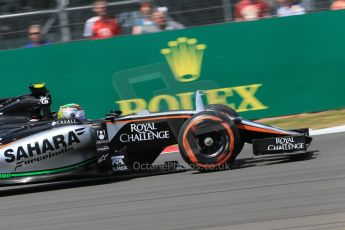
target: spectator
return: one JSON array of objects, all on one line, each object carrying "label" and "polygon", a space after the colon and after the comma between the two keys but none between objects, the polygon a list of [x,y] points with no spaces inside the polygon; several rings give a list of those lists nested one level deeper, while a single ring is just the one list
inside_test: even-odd
[{"label": "spectator", "polygon": [[288,16],[305,14],[305,8],[299,3],[301,2],[296,2],[296,0],[277,0],[277,2],[279,5],[278,9],[277,10],[277,16],[279,17],[283,17]]},{"label": "spectator", "polygon": [[114,17],[110,17],[107,15],[106,6],[107,5],[106,1],[102,0],[96,0],[93,4],[93,10],[94,12],[97,16],[91,18],[86,21],[84,28],[84,37],[88,38],[97,39],[101,39],[108,38],[119,35],[121,31],[120,27]]},{"label": "spectator", "polygon": [[48,44],[47,41],[42,38],[41,31],[41,26],[39,25],[31,25],[28,30],[28,35],[30,42],[29,42],[24,46],[27,48],[35,47]]},{"label": "spectator", "polygon": [[269,11],[270,11],[268,4],[263,0],[240,0],[235,6],[235,17],[237,21],[241,21],[246,20],[244,21],[251,20],[255,20],[266,17],[270,15]]},{"label": "spectator", "polygon": [[335,0],[331,5],[330,9],[333,10],[340,10],[345,9],[345,0]]},{"label": "spectator", "polygon": [[174,21],[170,20],[167,19],[166,14],[165,12],[157,10],[153,15],[153,18],[157,28],[157,32],[158,31],[170,30],[181,29],[185,27],[181,24]]},{"label": "spectator", "polygon": [[153,20],[153,8],[150,2],[145,2],[141,4],[140,9],[140,15],[139,13],[138,18],[135,19],[134,24],[132,31],[132,34],[140,34],[153,32],[157,31],[156,25],[154,21]]}]

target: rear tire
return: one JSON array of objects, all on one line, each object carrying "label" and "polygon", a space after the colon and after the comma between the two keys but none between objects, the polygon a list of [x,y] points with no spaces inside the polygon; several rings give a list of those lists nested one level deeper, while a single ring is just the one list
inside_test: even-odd
[{"label": "rear tire", "polygon": [[200,171],[212,170],[211,171],[226,169],[232,164],[236,157],[234,154],[237,148],[236,146],[240,145],[240,135],[233,121],[228,117],[220,112],[212,111],[203,111],[193,116],[185,122],[180,131],[178,143],[182,158],[190,165]]}]

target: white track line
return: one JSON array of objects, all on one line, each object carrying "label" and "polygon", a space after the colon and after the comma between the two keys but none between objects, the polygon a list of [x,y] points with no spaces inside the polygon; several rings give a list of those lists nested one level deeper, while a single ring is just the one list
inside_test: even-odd
[{"label": "white track line", "polygon": [[321,129],[317,130],[310,130],[310,135],[314,136],[318,135],[331,134],[345,132],[345,125],[341,125],[343,126],[339,126],[330,128]]}]

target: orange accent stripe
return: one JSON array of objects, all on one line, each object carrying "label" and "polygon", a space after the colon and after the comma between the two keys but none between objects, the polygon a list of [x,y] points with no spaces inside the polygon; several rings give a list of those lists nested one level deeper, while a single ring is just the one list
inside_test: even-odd
[{"label": "orange accent stripe", "polygon": [[246,130],[258,132],[270,133],[275,134],[285,134],[287,133],[281,132],[280,132],[268,129],[260,128],[252,126],[240,124],[239,125],[238,123],[237,128],[244,130]]},{"label": "orange accent stripe", "polygon": [[15,142],[17,141],[13,141],[13,142],[3,145],[0,145],[0,149],[6,148],[5,147],[10,145],[14,143]]},{"label": "orange accent stripe", "polygon": [[[115,120],[116,123],[125,123],[141,121],[159,120],[168,119],[172,119],[185,118],[187,119],[191,117],[193,115],[183,115],[179,116],[171,116],[155,117],[147,118],[128,120]],[[112,122],[106,122],[106,124],[115,124]]]},{"label": "orange accent stripe", "polygon": [[163,155],[164,153],[168,153],[179,152],[179,150],[178,145],[172,145],[167,147],[162,151]]}]

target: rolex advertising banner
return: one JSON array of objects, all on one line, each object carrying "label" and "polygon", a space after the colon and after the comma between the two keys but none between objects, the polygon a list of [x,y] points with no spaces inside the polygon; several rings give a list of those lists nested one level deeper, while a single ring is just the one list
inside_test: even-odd
[{"label": "rolex advertising banner", "polygon": [[343,89],[345,84],[345,31],[342,24],[345,12],[341,12],[326,12],[292,17],[268,19],[250,22],[230,23],[135,36],[124,36],[103,40],[92,40],[52,45],[29,49],[20,49],[0,52],[1,82],[0,97],[8,97],[28,92],[27,85],[36,82],[45,82],[52,93],[54,110],[65,103],[77,103],[84,107],[89,118],[98,118],[112,110],[122,110],[126,115],[146,109],[152,112],[168,110],[193,109],[195,90],[204,90],[204,102],[211,104],[226,104],[236,109],[243,116],[249,118],[260,118],[332,109],[345,107],[345,94]]}]

